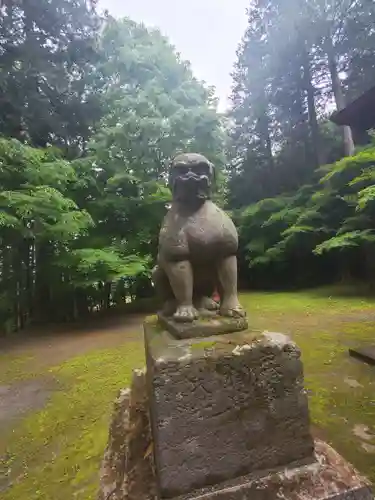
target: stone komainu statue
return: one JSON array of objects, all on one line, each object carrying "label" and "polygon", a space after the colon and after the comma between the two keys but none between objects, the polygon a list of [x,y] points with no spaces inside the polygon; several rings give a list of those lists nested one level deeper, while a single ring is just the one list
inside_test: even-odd
[{"label": "stone komainu statue", "polygon": [[[215,177],[214,167],[202,154],[179,154],[170,164],[169,182],[173,197],[172,205],[164,219],[159,238],[158,263],[153,272],[153,280],[157,291],[164,304],[162,314],[179,322],[190,322],[198,318],[200,310],[218,311],[222,316],[235,317],[242,317],[246,315],[239,303],[237,293],[237,263],[238,235],[232,220],[217,206],[211,201],[210,197]],[[211,297],[216,289],[219,293],[221,300],[220,307]]]}]

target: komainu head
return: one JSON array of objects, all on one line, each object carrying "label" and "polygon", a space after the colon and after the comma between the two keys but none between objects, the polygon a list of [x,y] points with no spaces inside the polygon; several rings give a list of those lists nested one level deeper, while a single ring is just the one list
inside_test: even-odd
[{"label": "komainu head", "polygon": [[173,159],[170,165],[169,183],[173,196],[174,200],[187,205],[205,201],[210,198],[215,176],[214,167],[212,163],[207,158],[200,154],[194,153],[185,153],[177,156]]}]

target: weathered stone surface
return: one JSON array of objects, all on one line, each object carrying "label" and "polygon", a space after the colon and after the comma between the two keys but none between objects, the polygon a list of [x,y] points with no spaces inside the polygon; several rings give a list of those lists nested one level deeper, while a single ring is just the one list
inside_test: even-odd
[{"label": "weathered stone surface", "polygon": [[203,339],[174,340],[169,333],[150,323],[145,323],[145,340],[147,360],[147,370],[156,471],[162,496],[168,498],[184,494],[201,487],[212,485],[252,472],[288,464],[293,461],[313,459],[313,442],[310,434],[307,398],[303,386],[303,372],[299,349],[285,335],[268,333],[256,337],[248,331]]},{"label": "weathered stone surface", "polygon": [[247,330],[248,326],[248,322],[246,317],[228,318],[216,314],[195,320],[190,323],[183,323],[174,321],[173,318],[167,317],[160,313],[158,317],[161,326],[178,339],[182,339],[204,337],[208,337],[214,335],[222,335],[228,333],[232,333]]},{"label": "weathered stone surface", "polygon": [[[349,464],[329,446],[318,439],[315,443],[314,461],[306,465],[289,464],[287,468],[283,467],[248,475],[210,487],[204,488],[173,499],[174,500],[355,500],[373,500],[370,484]],[[128,396],[116,402],[113,417],[117,432],[111,431],[109,442],[102,470],[100,500],[164,500],[156,492],[156,478],[150,453],[150,446],[148,401],[146,397],[145,378],[136,374],[137,397],[133,398],[128,392],[122,393]],[[111,483],[103,481],[103,473],[111,476]],[[138,457],[133,456],[138,449]],[[132,393],[135,387],[133,383]],[[125,413],[128,417],[124,418]]]},{"label": "weathered stone surface", "polygon": [[278,499],[291,500],[373,500],[370,483],[363,477],[332,448],[321,440],[316,440],[314,462],[309,464],[303,465],[290,464],[287,468],[278,468],[258,474],[251,474],[217,486],[200,490],[186,495],[174,498],[173,500],[274,500]]},{"label": "weathered stone surface", "polygon": [[108,443],[103,460],[100,473],[100,488],[97,500],[124,500],[130,498],[134,500],[148,500],[156,497],[153,467],[153,460],[148,404],[145,375],[144,371],[136,370],[133,374],[131,389],[121,390],[115,402],[110,426]]},{"label": "weathered stone surface", "polygon": [[121,499],[120,491],[123,485],[126,472],[126,458],[128,453],[130,433],[129,405],[130,399],[130,390],[126,389],[120,391],[114,405],[111,423],[110,423],[108,444],[104,456],[100,473],[100,490],[98,500],[105,500],[111,497],[115,500]]}]

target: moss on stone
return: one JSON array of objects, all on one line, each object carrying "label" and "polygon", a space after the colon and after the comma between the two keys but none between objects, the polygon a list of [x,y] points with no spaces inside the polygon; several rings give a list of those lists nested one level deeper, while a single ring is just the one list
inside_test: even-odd
[{"label": "moss on stone", "polygon": [[193,342],[190,346],[191,351],[195,353],[200,351],[204,352],[205,350],[214,348],[217,343],[217,340],[201,340],[203,341]]},{"label": "moss on stone", "polygon": [[211,316],[202,316],[195,322],[198,324],[204,324],[211,323],[214,318]]},{"label": "moss on stone", "polygon": [[146,317],[144,321],[149,324],[151,325],[155,325],[158,324],[158,316],[156,315],[150,315]]}]

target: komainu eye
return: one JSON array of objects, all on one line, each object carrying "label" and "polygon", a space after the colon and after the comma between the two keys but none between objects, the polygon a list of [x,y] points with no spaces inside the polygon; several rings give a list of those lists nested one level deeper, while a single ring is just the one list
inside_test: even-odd
[{"label": "komainu eye", "polygon": [[194,169],[197,175],[206,175],[208,176],[210,172],[209,165],[208,165],[205,163],[200,163],[202,164],[198,164]]},{"label": "komainu eye", "polygon": [[186,174],[189,170],[189,167],[186,165],[180,164],[182,165],[178,165],[175,167],[175,171],[177,175],[182,175]]}]

